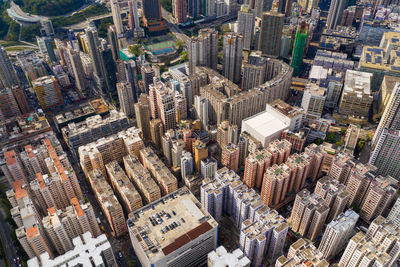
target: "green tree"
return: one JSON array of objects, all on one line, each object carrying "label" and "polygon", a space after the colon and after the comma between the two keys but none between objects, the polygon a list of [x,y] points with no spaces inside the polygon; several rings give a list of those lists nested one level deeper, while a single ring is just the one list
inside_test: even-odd
[{"label": "green tree", "polygon": [[35,42],[36,39],[35,38],[36,36],[40,36],[40,24],[33,24],[35,25],[23,26],[21,29],[21,39],[25,41],[31,42]]},{"label": "green tree", "polygon": [[314,143],[318,145],[321,145],[323,143],[323,139],[319,138],[318,138],[314,140]]},{"label": "green tree", "polygon": [[328,133],[325,139],[325,141],[332,144],[336,143],[336,138],[335,133],[331,132],[332,133]]},{"label": "green tree", "polygon": [[184,51],[180,53],[181,58],[184,62],[188,61],[188,52],[186,51]]},{"label": "green tree", "polygon": [[138,44],[134,44],[136,45],[132,45],[128,47],[128,51],[136,56],[142,55],[143,53],[142,49],[141,48],[142,46]]},{"label": "green tree", "polygon": [[172,13],[172,0],[161,0],[161,4],[164,9],[169,12]]}]

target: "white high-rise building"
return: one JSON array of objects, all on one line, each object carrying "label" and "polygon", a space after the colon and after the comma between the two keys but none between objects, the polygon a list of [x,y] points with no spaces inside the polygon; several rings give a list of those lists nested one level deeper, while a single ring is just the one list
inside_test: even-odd
[{"label": "white high-rise building", "polygon": [[397,227],[400,227],[400,198],[398,198],[395,203],[390,212],[387,218],[388,219],[392,221]]},{"label": "white high-rise building", "polygon": [[184,151],[180,160],[181,162],[181,175],[183,179],[189,175],[193,174],[194,170],[194,163],[193,158],[191,153],[189,152]]},{"label": "white high-rise building", "polygon": [[357,213],[350,209],[343,213],[342,213],[328,224],[318,249],[323,255],[324,259],[329,259],[335,256],[346,246],[348,241],[351,237],[355,226],[359,216]]},{"label": "white high-rise building", "polygon": [[201,121],[203,129],[208,129],[208,120],[209,122],[208,113],[208,106],[209,102],[208,102],[207,98],[205,98],[197,95],[194,97],[195,103],[195,109],[197,117]]},{"label": "white high-rise building", "polygon": [[201,164],[201,176],[204,178],[208,178],[213,179],[217,170],[218,165],[217,160],[211,157],[212,158],[208,158],[201,160],[200,166]]},{"label": "white high-rise building", "polygon": [[121,12],[119,4],[120,3],[116,0],[111,0],[111,4],[110,2],[112,14],[113,20],[114,26],[115,24],[117,34],[119,35],[123,33],[123,25],[121,16]]},{"label": "white high-rise building", "polygon": [[318,119],[321,117],[322,113],[325,103],[326,97],[326,90],[313,83],[307,84],[305,91],[304,92],[301,105],[304,110],[305,110],[307,118],[313,120]]},{"label": "white high-rise building", "polygon": [[339,25],[340,22],[342,18],[343,10],[345,9],[347,1],[343,0],[333,0],[330,5],[326,26],[329,29],[336,29],[336,26]]}]

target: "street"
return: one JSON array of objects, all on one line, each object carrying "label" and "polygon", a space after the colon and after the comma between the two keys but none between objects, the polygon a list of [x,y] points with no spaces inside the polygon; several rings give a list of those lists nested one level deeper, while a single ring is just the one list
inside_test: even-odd
[{"label": "street", "polygon": [[14,266],[13,259],[17,257],[17,253],[16,255],[17,250],[13,244],[14,244],[13,240],[12,240],[10,232],[11,232],[10,228],[8,224],[5,220],[3,216],[3,214],[0,210],[0,234],[2,245],[5,251],[4,252],[6,259],[7,257],[8,266]]}]

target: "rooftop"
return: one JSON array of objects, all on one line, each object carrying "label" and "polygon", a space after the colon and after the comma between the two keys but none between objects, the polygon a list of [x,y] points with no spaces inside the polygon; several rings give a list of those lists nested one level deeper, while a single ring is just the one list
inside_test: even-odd
[{"label": "rooftop", "polygon": [[183,187],[172,193],[130,214],[127,223],[129,230],[135,238],[135,241],[140,243],[150,262],[154,262],[178,249],[205,232],[217,227],[217,222],[204,210],[199,202],[187,188]]}]

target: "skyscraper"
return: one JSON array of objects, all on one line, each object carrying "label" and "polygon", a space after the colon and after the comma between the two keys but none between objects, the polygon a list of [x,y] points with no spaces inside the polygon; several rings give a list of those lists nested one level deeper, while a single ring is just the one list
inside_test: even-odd
[{"label": "skyscraper", "polygon": [[230,32],[224,34],[223,45],[223,75],[234,83],[238,83],[240,81],[241,71],[242,60],[243,42],[243,35]]},{"label": "skyscraper", "polygon": [[173,10],[173,14],[178,24],[182,24],[186,22],[187,22],[187,9],[188,11],[187,4],[187,0],[173,0],[172,2]]},{"label": "skyscraper", "polygon": [[128,2],[129,8],[129,12],[130,12],[128,21],[130,29],[135,29],[140,28],[140,24],[138,11],[137,6],[137,0],[131,0]]},{"label": "skyscraper", "polygon": [[82,96],[84,96],[83,95],[82,91],[85,90],[86,86],[85,73],[83,69],[80,53],[72,49],[68,49],[68,54],[70,61],[76,86]]},{"label": "skyscraper", "polygon": [[52,43],[53,43],[53,39],[50,37],[40,37],[36,36],[37,43],[40,51],[43,55],[48,55],[51,61],[56,62],[56,58],[54,53],[54,49]]},{"label": "skyscraper", "polygon": [[265,55],[274,57],[278,57],[280,52],[280,47],[283,25],[284,19],[284,15],[278,12],[277,7],[273,7],[271,11],[265,12],[262,14],[262,18],[260,35],[258,47],[261,52]]},{"label": "skyscraper", "polygon": [[141,69],[142,78],[144,90],[145,93],[148,93],[149,91],[149,87],[152,83],[153,85],[153,79],[155,76],[155,72],[153,68],[151,66],[147,65],[148,66],[142,66]]},{"label": "skyscraper", "polygon": [[374,151],[373,151],[369,160],[369,163],[377,167],[380,174],[385,175],[389,175],[399,180],[400,178],[400,130],[384,129],[376,143]]},{"label": "skyscraper", "polygon": [[202,128],[204,129],[208,129],[208,104],[209,104],[207,99],[203,97],[196,95],[194,98],[195,102],[194,107],[195,105],[196,117],[196,118],[200,120],[202,124]]},{"label": "skyscraper", "polygon": [[188,14],[193,20],[199,17],[200,9],[200,0],[188,0]]},{"label": "skyscraper", "polygon": [[112,55],[115,62],[116,61],[119,59],[119,48],[118,39],[118,35],[116,31],[116,27],[115,25],[111,25],[108,27],[107,34],[107,39],[112,51]]},{"label": "skyscraper", "polygon": [[267,62],[267,58],[261,56],[261,51],[254,51],[248,56],[248,62],[243,64],[242,87],[243,92],[244,91],[250,90],[264,83],[265,81]]},{"label": "skyscraper", "polygon": [[120,35],[124,32],[123,27],[122,19],[121,16],[121,12],[119,4],[120,3],[116,0],[111,0],[110,2],[112,14],[114,26],[115,26],[117,34]]},{"label": "skyscraper", "polygon": [[133,102],[136,103],[141,93],[138,82],[137,71],[136,64],[134,60],[130,60],[128,61],[123,61],[119,63],[119,71],[118,69],[119,75],[119,80],[125,82],[127,82],[129,87],[132,92],[133,98]]},{"label": "skyscraper", "polygon": [[7,54],[6,49],[2,46],[0,46],[0,79],[1,85],[2,83],[4,87],[11,87],[14,85],[18,85],[19,81],[16,72],[10,59]]},{"label": "skyscraper", "polygon": [[246,50],[250,50],[252,45],[253,38],[254,32],[255,17],[256,17],[254,10],[250,9],[249,6],[243,5],[242,5],[241,9],[238,13],[238,20],[237,18],[238,25],[238,33],[242,34],[244,39],[243,49]]},{"label": "skyscraper", "polygon": [[20,115],[20,111],[18,107],[18,105],[14,97],[12,90],[9,88],[3,88],[1,89],[0,90],[0,118],[1,120],[5,120],[5,119]]},{"label": "skyscraper", "polygon": [[117,85],[118,98],[119,100],[121,110],[126,114],[126,116],[130,117],[134,115],[134,103],[133,94],[128,82],[118,82]]},{"label": "skyscraper", "polygon": [[386,108],[379,123],[378,127],[372,140],[372,148],[374,149],[376,146],[384,129],[400,130],[400,83],[396,83],[389,100],[386,106]]},{"label": "skyscraper", "polygon": [[326,25],[327,29],[336,29],[336,26],[339,25],[340,22],[342,18],[343,10],[345,9],[347,2],[348,1],[342,0],[332,0],[329,11]]},{"label": "skyscraper", "polygon": [[302,21],[298,26],[297,32],[296,33],[296,37],[293,49],[291,62],[290,66],[294,69],[293,74],[293,76],[297,76],[300,75],[303,58],[304,49],[306,42],[307,38],[308,30],[307,31],[308,26],[305,21]]},{"label": "skyscraper", "polygon": [[[262,18],[263,13],[266,12],[270,11],[272,7],[273,1],[274,0],[251,0],[254,2],[254,6],[252,7],[255,11],[258,18]],[[250,5],[252,4],[251,2]]]},{"label": "skyscraper", "polygon": [[151,140],[150,123],[150,105],[148,100],[148,96],[145,94],[141,94],[139,98],[139,101],[134,105],[136,121],[137,121],[138,128],[142,131],[143,137],[146,140]]},{"label": "skyscraper", "polygon": [[115,62],[113,61],[111,48],[99,48],[100,64],[102,76],[104,79],[105,86],[103,89],[103,93],[108,97],[113,100],[117,100],[118,99],[118,95],[116,86],[117,80],[116,73],[116,69]]},{"label": "skyscraper", "polygon": [[87,41],[88,49],[88,51],[93,63],[93,67],[94,73],[97,77],[101,77],[101,69],[99,52],[98,50],[99,42],[97,30],[94,24],[90,24],[88,28],[85,29]]},{"label": "skyscraper", "polygon": [[218,44],[218,33],[215,29],[209,28],[204,28],[199,31],[198,37],[194,37],[190,39],[188,43],[189,65],[189,73],[193,74],[196,66],[204,66],[216,70],[217,68],[217,64],[218,60],[217,56]]}]

